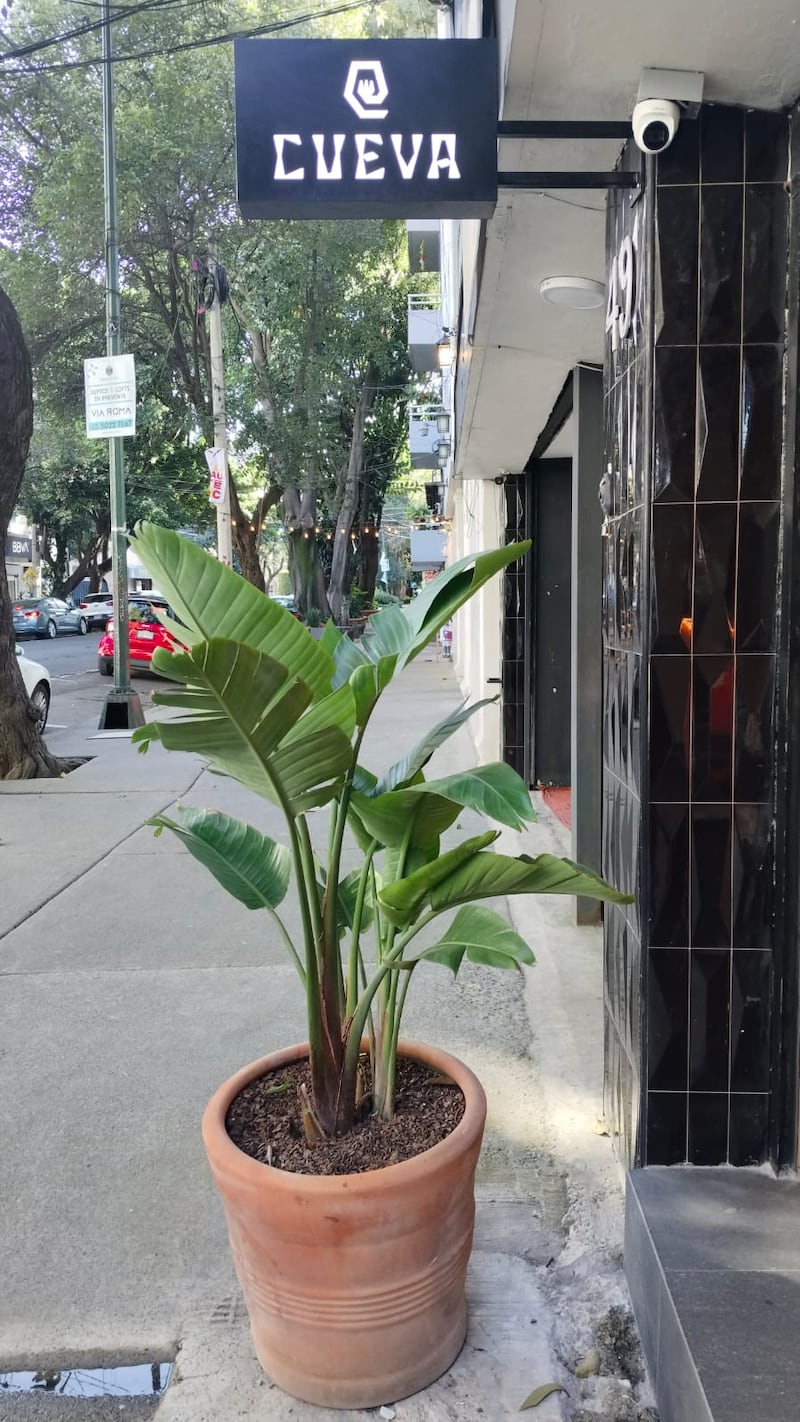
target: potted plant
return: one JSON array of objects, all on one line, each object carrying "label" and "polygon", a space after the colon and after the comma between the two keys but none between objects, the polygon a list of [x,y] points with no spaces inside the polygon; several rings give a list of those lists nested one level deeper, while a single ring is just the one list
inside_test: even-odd
[{"label": "potted plant", "polygon": [[[381,774],[361,764],[362,739],[382,691],[489,577],[528,551],[524,543],[466,558],[429,583],[408,606],[382,608],[371,620],[371,637],[356,645],[330,622],[317,643],[289,613],[193,544],[151,524],[140,526],[135,551],[182,620],[177,632],[186,650],[156,650],[152,664],[177,684],[152,696],[178,713],[134,732],[141,751],[157,739],[166,749],[196,752],[282,811],[287,844],[218,812],[184,808],[151,821],[158,833],[168,828],[237,900],[270,916],[305,992],[308,1041],[253,1062],[220,1087],[204,1113],[203,1132],[211,1169],[222,1198],[258,1357],[273,1380],[297,1397],[332,1407],[370,1407],[405,1396],[437,1378],[457,1356],[466,1333],[464,1282],[474,1218],[473,1180],[485,1119],[484,1093],[469,1069],[442,1051],[400,1041],[401,1020],[409,984],[421,963],[444,965],[457,974],[463,958],[493,967],[515,968],[534,961],[529,945],[483,900],[513,893],[569,893],[619,901],[620,896],[588,870],[550,855],[510,857],[490,850],[499,831],[491,827],[444,850],[439,839],[466,807],[513,829],[534,818],[526,785],[508,765],[498,763],[430,780],[424,774],[432,754],[479,706],[463,707],[424,733],[415,748]],[[416,1140],[397,1143],[410,1118],[396,1108],[399,1082],[403,1099],[417,1095],[434,1143],[419,1153]],[[278,911],[291,884],[299,904],[302,938],[295,943]],[[346,836],[361,852],[355,871],[343,873]],[[311,817],[322,807],[330,820],[324,837]]]}]

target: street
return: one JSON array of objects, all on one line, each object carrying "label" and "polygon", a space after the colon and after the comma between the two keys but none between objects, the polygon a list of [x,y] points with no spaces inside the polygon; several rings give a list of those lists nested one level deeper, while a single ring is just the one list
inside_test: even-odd
[{"label": "street", "polygon": [[[63,635],[53,639],[21,638],[20,643],[28,658],[46,667],[52,680],[52,697],[47,730],[48,742],[60,732],[98,719],[104,702],[113,685],[112,678],[101,677],[97,669],[97,647],[103,632],[99,628],[85,636]],[[136,675],[131,682],[145,705],[149,704],[149,695],[156,683],[156,677]],[[54,741],[50,748],[57,753],[59,745]]]}]

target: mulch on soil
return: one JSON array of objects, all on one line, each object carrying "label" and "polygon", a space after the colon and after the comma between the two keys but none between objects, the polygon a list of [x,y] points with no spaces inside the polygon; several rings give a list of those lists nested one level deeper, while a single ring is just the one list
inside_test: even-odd
[{"label": "mulch on soil", "polygon": [[[310,1093],[310,1074],[307,1062],[293,1063],[252,1082],[233,1100],[226,1117],[226,1128],[233,1143],[253,1158],[277,1168],[301,1174],[340,1175],[365,1172],[410,1159],[446,1138],[461,1120],[466,1104],[459,1088],[443,1079],[419,1062],[400,1057],[397,1064],[395,1115],[391,1122],[369,1115],[369,1095],[365,1099],[364,1115],[349,1134],[330,1141],[309,1142],[303,1133],[298,1092],[302,1084]],[[288,1088],[276,1094],[275,1087]]]}]

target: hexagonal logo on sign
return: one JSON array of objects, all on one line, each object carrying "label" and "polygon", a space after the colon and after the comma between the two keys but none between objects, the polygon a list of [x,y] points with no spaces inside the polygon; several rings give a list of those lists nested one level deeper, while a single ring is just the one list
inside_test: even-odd
[{"label": "hexagonal logo on sign", "polygon": [[387,117],[388,109],[382,106],[388,95],[388,87],[381,62],[367,60],[363,61],[353,60],[350,65],[344,91],[344,97],[358,117],[362,119],[381,119]]}]

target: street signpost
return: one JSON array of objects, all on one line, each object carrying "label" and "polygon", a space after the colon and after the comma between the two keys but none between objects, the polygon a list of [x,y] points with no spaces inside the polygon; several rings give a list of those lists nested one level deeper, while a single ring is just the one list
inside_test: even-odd
[{"label": "street signpost", "polygon": [[84,360],[86,438],[100,438],[135,436],[136,390],[134,358],[131,354]]},{"label": "street signpost", "polygon": [[[103,0],[102,52],[103,56],[103,152],[106,273],[106,358],[85,363],[99,373],[95,391],[102,397],[92,406],[87,398],[87,435],[108,438],[109,455],[112,574],[114,610],[114,688],[106,698],[99,724],[100,730],[128,730],[145,723],[139,695],[130,686],[127,556],[127,526],[124,469],[123,436],[135,432],[135,379],[132,356],[121,356],[121,310],[119,280],[114,113],[114,74],[110,0]],[[89,423],[105,427],[92,434]]]}]

